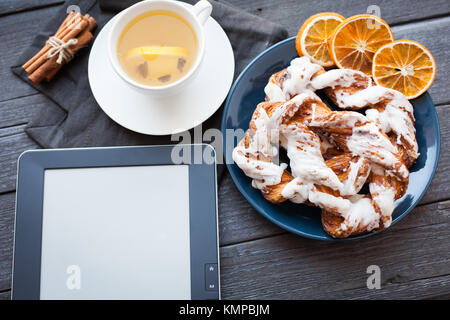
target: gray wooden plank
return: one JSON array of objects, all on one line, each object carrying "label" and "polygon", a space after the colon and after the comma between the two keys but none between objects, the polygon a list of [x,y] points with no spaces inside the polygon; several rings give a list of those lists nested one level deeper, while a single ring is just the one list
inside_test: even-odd
[{"label": "gray wooden plank", "polygon": [[11,300],[11,292],[9,289],[8,291],[2,292],[0,292],[0,300]]},{"label": "gray wooden plank", "polygon": [[257,15],[265,19],[280,23],[286,27],[291,35],[296,34],[302,23],[311,15],[321,12],[336,12],[348,18],[353,15],[367,13],[367,10],[370,5],[377,5],[380,9],[381,17],[387,22],[392,25],[444,15],[450,13],[450,3],[445,0],[421,1],[422,0],[399,1],[391,1],[387,0],[375,1],[367,0],[363,1],[359,0],[337,0],[333,1],[325,0],[278,0],[275,2],[272,0],[220,0],[220,2],[229,4],[253,14]]},{"label": "gray wooden plank", "polygon": [[41,94],[37,93],[31,95],[1,102],[0,103],[0,128],[9,127],[15,126],[27,123],[39,112],[44,109],[44,107],[50,103],[48,98]]},{"label": "gray wooden plank", "polygon": [[[448,229],[450,214],[450,200],[417,207],[414,211],[392,230],[373,238],[360,241],[342,244],[325,243],[301,238],[287,234],[239,244],[221,247],[222,283],[224,287],[224,298],[264,298],[258,294],[264,293],[263,286],[267,273],[273,273],[274,267],[277,271],[275,277],[280,277],[287,282],[289,278],[295,278],[305,273],[311,274],[322,286],[324,281],[347,283],[354,275],[358,276],[351,287],[365,279],[365,263],[378,264],[382,267],[383,279],[382,293],[397,292],[406,292],[405,287],[411,279],[411,287],[417,286],[413,279],[435,277],[449,271],[448,259],[450,258],[448,251],[449,239],[447,234],[442,234],[442,229]],[[15,193],[0,194],[0,292],[11,287],[11,270],[13,235],[13,226],[15,206]],[[267,291],[268,297],[279,294],[287,296],[275,296],[281,298],[287,298],[292,293],[298,294],[298,298],[303,297],[304,292],[292,287],[281,288],[277,287]],[[357,297],[342,289],[349,289],[348,286],[337,286],[336,296],[331,296],[327,290],[315,292],[316,298],[321,295],[325,298],[344,298]],[[245,281],[252,282],[252,273],[255,272],[255,282],[264,281],[260,285],[247,291],[240,287],[236,289],[241,281],[236,278],[242,276]],[[233,230],[221,228],[220,238],[232,238],[229,234]],[[357,288],[358,295],[367,295],[366,289]],[[321,279],[316,273],[327,271],[325,279]],[[435,241],[420,241],[421,245],[417,246],[418,239],[430,239]],[[401,284],[399,288],[389,286],[391,284]],[[265,282],[265,286],[272,287],[273,283]],[[240,294],[249,296],[235,296],[238,289]],[[221,222],[228,218],[221,215]],[[434,295],[443,294],[438,290],[436,294],[430,291]],[[421,270],[416,275],[415,267]],[[341,273],[350,274],[344,277]],[[301,280],[293,280],[296,284]],[[308,283],[314,288],[314,283]],[[239,224],[239,220],[232,223]],[[384,258],[386,254],[391,258]],[[330,273],[333,268],[338,269]],[[304,297],[315,298],[308,295]]]},{"label": "gray wooden plank", "polygon": [[17,125],[8,127],[0,128],[0,138],[18,134],[23,133],[25,128],[26,124],[21,124]]},{"label": "gray wooden plank", "polygon": [[226,245],[251,239],[259,238],[281,233],[285,232],[284,231],[264,218],[253,209],[246,200],[239,192],[233,182],[230,175],[226,173],[220,186],[218,195],[219,217],[219,223],[220,245]]},{"label": "gray wooden plank", "polygon": [[19,156],[23,151],[31,149],[35,149],[38,147],[23,131],[18,134],[8,135],[0,138],[0,151],[1,149],[0,158],[0,193],[5,192],[11,191],[15,189],[16,179],[16,172],[17,160]]},{"label": "gray wooden plank", "polygon": [[0,101],[6,100],[31,94],[36,92],[33,88],[13,75],[9,67],[17,63],[17,59],[28,46],[35,37],[38,31],[42,29],[49,17],[53,16],[57,11],[59,7],[50,7],[35,11],[26,12],[5,16],[0,19],[0,43],[3,43],[0,47],[0,59],[2,67],[0,70],[0,83],[2,83],[2,89],[0,92]]},{"label": "gray wooden plank", "polygon": [[10,288],[11,288],[12,255],[13,249],[14,218],[15,216],[15,192],[0,195],[0,292]]},{"label": "gray wooden plank", "polygon": [[63,0],[2,0],[0,3],[0,15],[11,14],[27,10],[33,10],[41,8],[46,6],[60,4],[64,2]]},{"label": "gray wooden plank", "polygon": [[[446,201],[436,202],[432,203],[418,206],[406,217],[393,227],[393,229],[398,230],[416,228],[422,227],[424,226],[445,223],[450,224],[450,200],[444,200]],[[450,241],[446,243],[450,245]]]},{"label": "gray wooden plank", "polygon": [[436,108],[439,119],[441,143],[440,148],[440,156],[437,170],[428,190],[421,202],[422,203],[426,203],[438,201],[450,198],[450,155],[447,150],[450,150],[450,123],[448,114],[450,113],[450,105],[442,106]]},{"label": "gray wooden plank", "polygon": [[[450,275],[445,275],[443,276],[416,280],[405,283],[386,283],[380,290],[368,290],[366,287],[333,293],[333,299],[383,299],[394,299],[398,300],[421,299],[448,299],[450,295]],[[322,296],[320,294],[314,298],[316,299],[326,298],[330,296],[326,294]]]},{"label": "gray wooden plank", "polygon": [[[318,297],[332,299],[341,297],[364,298],[371,294],[366,287],[367,275],[366,270],[369,265],[378,265],[381,269],[381,286],[384,298],[396,298],[397,290],[390,290],[390,284],[397,284],[407,287],[402,289],[404,293],[410,288],[411,298],[428,298],[432,295],[443,295],[442,291],[430,291],[430,295],[425,295],[423,291],[418,290],[416,280],[450,275],[449,229],[448,220],[450,207],[448,201],[439,211],[432,207],[436,204],[423,206],[415,209],[414,213],[405,218],[409,220],[409,229],[400,223],[384,233],[362,240],[344,243],[329,243],[300,238],[290,233],[224,247],[221,248],[221,273],[222,297],[226,299],[314,299]],[[441,216],[438,223],[422,225],[421,221],[426,221],[434,215]],[[428,216],[418,219],[418,227],[412,227],[417,216]],[[448,293],[450,289],[448,286],[443,293]]]}]

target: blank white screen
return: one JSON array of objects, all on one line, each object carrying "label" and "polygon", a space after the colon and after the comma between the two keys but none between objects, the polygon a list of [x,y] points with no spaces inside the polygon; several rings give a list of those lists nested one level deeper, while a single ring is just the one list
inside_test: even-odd
[{"label": "blank white screen", "polygon": [[42,247],[41,260],[41,299],[190,299],[189,188],[188,165],[171,166],[110,167],[104,168],[58,169],[46,170],[44,184]]}]

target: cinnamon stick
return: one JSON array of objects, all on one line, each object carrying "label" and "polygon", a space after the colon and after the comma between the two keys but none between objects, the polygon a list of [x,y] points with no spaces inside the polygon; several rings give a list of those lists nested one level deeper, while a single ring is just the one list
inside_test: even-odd
[{"label": "cinnamon stick", "polygon": [[[60,36],[62,30],[74,20],[75,18],[80,16],[80,13],[75,14],[75,12],[70,12],[66,17],[59,28],[55,34],[55,36]],[[26,70],[32,64],[45,53],[50,49],[49,45],[45,44],[44,47],[29,60],[24,64],[23,63],[22,68]]]},{"label": "cinnamon stick", "polygon": [[[50,75],[50,79],[48,81],[60,70],[63,64],[59,64],[56,62],[59,56],[55,56],[50,58],[28,77],[31,82],[36,85],[40,83],[41,81],[45,79]],[[93,38],[92,32],[86,30],[77,38],[78,42],[75,45],[71,46],[72,51],[75,53],[88,44]]]},{"label": "cinnamon stick", "polygon": [[71,30],[78,28],[78,25],[84,17],[79,13],[77,13],[72,19],[68,21],[66,25],[61,28],[61,30],[55,34],[59,39],[63,39],[70,31]]},{"label": "cinnamon stick", "polygon": [[58,29],[55,33],[55,35],[61,34],[60,33],[65,26],[68,25],[69,21],[72,21],[72,18],[77,14],[73,11],[71,11],[66,17],[63,21]]},{"label": "cinnamon stick", "polygon": [[[78,23],[76,23],[74,29],[69,26],[66,27],[67,32],[63,32],[60,39],[65,42],[69,41],[70,39],[74,38],[82,31],[87,27],[88,23],[82,16],[81,19]],[[34,62],[25,69],[27,73],[31,74],[38,68],[48,59],[47,55],[51,48],[47,43],[42,50],[43,52]]]},{"label": "cinnamon stick", "polygon": [[[81,49],[81,47],[77,48],[81,41],[83,40],[80,38],[84,37],[85,32],[86,33],[91,33],[97,26],[96,20],[91,16],[87,14],[86,13],[85,17],[88,21],[88,26],[78,37],[78,43],[71,48],[74,52],[75,53]],[[45,79],[48,83],[62,67],[63,66],[62,64],[58,64],[56,63],[56,59],[54,59],[54,61],[48,63],[55,64],[57,64],[51,67],[48,64],[47,68],[48,68],[46,73],[45,71]],[[85,45],[91,41],[92,40],[89,40]],[[42,81],[41,79],[39,82]]]}]

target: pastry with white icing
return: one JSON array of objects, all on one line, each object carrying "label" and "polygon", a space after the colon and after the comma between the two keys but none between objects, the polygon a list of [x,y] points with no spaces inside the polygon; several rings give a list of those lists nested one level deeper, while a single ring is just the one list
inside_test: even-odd
[{"label": "pastry with white icing", "polygon": [[[374,85],[369,77],[358,71],[346,69],[325,70],[305,57],[293,59],[289,67],[273,75],[265,88],[266,101],[259,104],[254,112],[245,137],[233,150],[233,160],[252,180],[252,185],[260,190],[268,201],[278,203],[289,200],[293,202],[317,206],[322,209],[322,222],[325,229],[331,236],[340,238],[386,228],[391,224],[394,201],[402,196],[407,189],[409,173],[408,168],[418,156],[418,148],[415,136],[414,119],[412,105],[400,92]],[[331,111],[313,91],[324,90],[327,95],[341,110]],[[288,164],[279,164],[273,160],[278,154],[278,147],[285,149],[290,160],[288,172]],[[369,183],[370,194],[359,194],[364,183]],[[365,114],[354,111],[364,108]]]}]

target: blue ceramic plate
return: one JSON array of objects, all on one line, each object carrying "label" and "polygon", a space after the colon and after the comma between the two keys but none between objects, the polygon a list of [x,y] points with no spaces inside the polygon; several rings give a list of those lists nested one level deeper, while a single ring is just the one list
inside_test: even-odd
[{"label": "blue ceramic plate", "polygon": [[[227,129],[239,129],[247,130],[251,116],[257,104],[265,99],[264,88],[270,76],[274,73],[288,66],[291,60],[298,56],[295,47],[295,37],[285,40],[273,46],[262,53],[252,61],[240,75],[231,90],[226,103],[222,123],[222,133]],[[411,101],[414,107],[415,125],[417,131],[416,135],[419,147],[420,156],[410,170],[410,177],[408,189],[405,195],[396,201],[396,207],[393,213],[393,225],[409,213],[420,200],[425,193],[431,181],[438,163],[440,140],[438,118],[430,94],[426,93],[418,98]],[[335,240],[323,230],[320,215],[320,209],[300,204],[295,204],[288,201],[281,204],[272,204],[265,200],[260,191],[251,187],[251,180],[232,162],[231,153],[237,142],[224,140],[225,159],[230,173],[239,190],[254,208],[265,217],[279,226],[291,232],[305,237],[322,240]],[[346,238],[349,239],[357,239],[369,236],[376,233],[370,233],[364,235]]]}]

